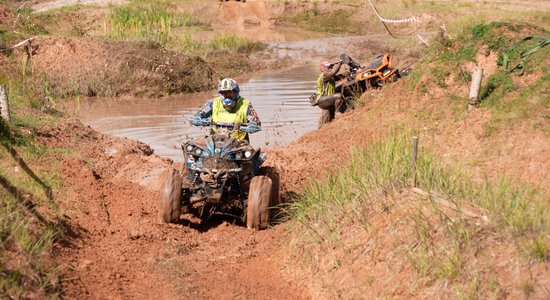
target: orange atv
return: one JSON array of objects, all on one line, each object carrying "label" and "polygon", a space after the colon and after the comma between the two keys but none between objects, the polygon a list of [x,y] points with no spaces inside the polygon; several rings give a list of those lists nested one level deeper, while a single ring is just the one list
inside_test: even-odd
[{"label": "orange atv", "polygon": [[336,91],[340,93],[344,99],[351,97],[354,98],[358,98],[366,91],[373,88],[378,89],[382,87],[386,83],[395,81],[402,76],[408,74],[408,72],[401,72],[393,66],[391,53],[387,53],[376,57],[376,59],[366,66],[362,66],[357,63],[346,54],[341,54],[340,57],[343,63],[348,65],[351,69],[346,74],[342,74],[340,78],[336,83]]},{"label": "orange atv", "polygon": [[312,106],[318,106],[322,109],[328,110],[333,108],[336,102],[338,103],[336,109],[342,113],[349,109],[354,109],[356,100],[365,92],[370,89],[379,89],[386,83],[395,81],[400,77],[408,75],[410,70],[400,71],[393,66],[391,53],[387,53],[380,55],[367,66],[362,66],[357,63],[346,54],[340,54],[340,62],[349,66],[349,71],[336,75],[335,94],[319,98],[316,92],[310,96],[310,102]]}]

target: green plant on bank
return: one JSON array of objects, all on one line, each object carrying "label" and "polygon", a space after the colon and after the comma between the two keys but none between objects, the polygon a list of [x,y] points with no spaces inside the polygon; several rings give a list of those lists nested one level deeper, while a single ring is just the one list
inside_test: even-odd
[{"label": "green plant on bank", "polygon": [[[545,113],[550,107],[550,73],[547,69],[544,74],[533,83],[517,92],[512,78],[515,74],[504,71],[498,71],[487,79],[481,90],[481,107],[489,108],[493,113],[493,117],[487,125],[487,135],[491,134],[500,128],[513,126],[518,122],[528,119],[545,119]],[[533,126],[543,132],[550,132],[550,125],[545,122],[537,122]]]},{"label": "green plant on bank", "polygon": [[[407,256],[413,268],[421,278],[450,280],[457,283],[457,288],[462,289],[459,282],[471,280],[463,275],[488,266],[466,264],[472,251],[474,247],[482,247],[488,238],[504,241],[511,239],[518,245],[529,245],[525,251],[529,257],[537,261],[548,261],[548,250],[543,242],[550,233],[550,208],[544,200],[544,193],[536,188],[521,185],[511,180],[504,178],[496,182],[486,180],[482,183],[475,183],[459,170],[441,168],[427,149],[423,149],[417,161],[416,179],[420,188],[437,194],[446,199],[452,199],[459,209],[454,215],[444,211],[439,203],[428,198],[429,210],[418,210],[410,216],[414,226],[416,246],[409,247]],[[350,224],[360,224],[369,233],[370,216],[375,215],[379,208],[376,204],[383,195],[395,197],[410,186],[412,176],[411,163],[410,134],[398,133],[358,151],[353,155],[349,164],[333,173],[324,180],[314,180],[310,186],[297,196],[288,208],[289,219],[288,228],[299,253],[310,253],[309,257],[314,257],[321,247],[350,248],[349,241],[343,240],[339,234],[347,231]],[[466,219],[460,209],[465,204],[481,208],[491,221],[481,228]],[[498,292],[496,287],[487,293]],[[316,260],[310,260],[310,264],[315,264]]]},{"label": "green plant on bank", "polygon": [[265,43],[254,41],[242,36],[231,34],[217,34],[207,43],[202,43],[191,38],[190,35],[187,34],[180,37],[180,39],[173,45],[175,49],[189,55],[205,56],[213,52],[222,50],[240,53],[250,53],[264,50],[268,47]]},{"label": "green plant on bank", "polygon": [[179,37],[179,39],[174,43],[174,47],[180,51],[187,55],[202,55],[206,52],[205,45],[199,41],[195,40],[188,34],[184,34]]},{"label": "green plant on bank", "polygon": [[480,92],[479,99],[486,105],[495,107],[498,103],[500,99],[508,93],[514,90],[515,88],[514,84],[511,77],[511,73],[504,70],[500,70],[490,76],[486,81]]},{"label": "green plant on bank", "polygon": [[[522,78],[509,70],[520,61],[520,54],[528,51],[534,47],[539,40],[530,40],[509,51],[511,47],[526,35],[544,35],[545,30],[526,24],[514,24],[503,22],[492,22],[475,24],[463,30],[462,34],[450,42],[450,46],[439,43],[433,43],[428,50],[431,54],[431,59],[426,58],[419,62],[409,77],[409,86],[411,91],[418,90],[422,95],[433,89],[439,89],[446,88],[445,80],[452,74],[458,79],[467,83],[472,79],[468,70],[462,70],[461,66],[475,61],[482,51],[496,51],[499,56],[497,64],[500,65],[496,72],[483,79],[479,98],[481,107],[491,109],[493,116],[486,128],[486,136],[499,131],[504,126],[512,126],[516,123],[527,118],[536,119],[544,119],[544,113],[549,107],[549,99],[550,64],[549,66],[550,47],[543,47],[529,57],[524,63],[524,77],[528,74],[543,74],[535,76],[536,80],[525,87],[521,86]],[[542,121],[532,125],[544,132],[550,132],[550,127]],[[504,51],[507,51],[510,63],[508,70],[503,69],[502,60]]]},{"label": "green plant on bank", "polygon": [[8,76],[0,78],[0,85],[6,86],[9,97],[8,99],[11,108],[19,108],[34,107],[34,104],[37,100],[28,85],[26,85],[22,79],[13,77],[9,78]]},{"label": "green plant on bank", "polygon": [[256,42],[252,41],[245,37],[240,36],[231,34],[220,34],[222,35],[217,35],[212,38],[207,47],[213,50],[228,50],[236,52],[245,53],[250,53],[265,50],[267,46],[261,42]]},{"label": "green plant on bank", "polygon": [[117,39],[134,38],[160,41],[166,43],[170,41],[172,28],[183,26],[197,26],[202,24],[197,21],[189,14],[175,14],[171,12],[168,6],[158,3],[147,4],[144,2],[136,1],[128,5],[112,7],[110,17],[110,36]]},{"label": "green plant on bank", "polygon": [[31,8],[27,6],[22,6],[18,11],[18,21],[17,25],[22,27],[23,33],[30,35],[43,35],[48,34],[48,31],[41,25],[37,21],[34,16]]},{"label": "green plant on bank", "polygon": [[[10,125],[0,118],[0,173],[0,228],[0,290],[2,295],[12,299],[35,297],[46,298],[58,298],[57,271],[48,258],[52,245],[62,234],[62,228],[55,222],[49,221],[56,219],[59,215],[59,209],[51,197],[51,187],[58,187],[60,180],[52,169],[44,173],[39,173],[33,169],[33,161],[43,157],[45,149],[37,146],[31,139],[29,135],[20,130],[16,125]],[[34,207],[46,207],[49,209],[39,211]]]},{"label": "green plant on bank", "polygon": [[354,8],[346,9],[340,9],[323,12],[314,7],[313,9],[303,11],[291,16],[286,16],[278,18],[280,22],[289,22],[309,30],[318,32],[335,33],[335,34],[340,33],[357,34],[361,33],[362,27],[360,26],[354,26],[352,15],[358,11]]},{"label": "green plant on bank", "polygon": [[430,47],[430,51],[436,57],[436,61],[440,62],[442,66],[449,66],[453,68],[467,62],[474,62],[479,51],[486,48],[490,51],[495,51],[500,53],[517,41],[509,35],[504,35],[501,33],[505,30],[519,34],[523,30],[527,29],[538,30],[543,30],[526,25],[522,25],[500,22],[492,22],[488,23],[478,23],[465,28],[456,39],[448,40],[449,45],[438,43],[433,43]]}]

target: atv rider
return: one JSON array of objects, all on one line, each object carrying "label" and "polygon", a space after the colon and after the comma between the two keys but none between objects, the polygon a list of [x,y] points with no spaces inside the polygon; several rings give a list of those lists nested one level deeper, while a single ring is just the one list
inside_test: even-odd
[{"label": "atv rider", "polygon": [[319,121],[319,128],[324,124],[331,122],[334,118],[337,110],[342,113],[346,111],[346,106],[342,102],[341,94],[336,92],[336,82],[338,79],[337,75],[343,63],[341,59],[336,63],[324,61],[320,65],[321,72],[318,77],[317,82],[317,90],[315,95],[314,93],[310,99],[311,106],[315,106],[317,105],[323,110]]},{"label": "atv rider", "polygon": [[[235,80],[230,78],[226,78],[221,80],[217,88],[219,96],[208,100],[192,118],[191,123],[196,126],[203,126],[212,124],[211,133],[217,132],[216,123],[231,123],[237,125],[236,130],[232,131],[232,136],[236,138],[240,143],[245,140],[249,143],[249,137],[247,132],[239,130],[239,126],[246,124],[249,128],[254,127],[259,131],[261,130],[261,123],[255,110],[250,102],[239,94],[240,90],[239,86]],[[211,118],[211,122],[206,119]]]}]

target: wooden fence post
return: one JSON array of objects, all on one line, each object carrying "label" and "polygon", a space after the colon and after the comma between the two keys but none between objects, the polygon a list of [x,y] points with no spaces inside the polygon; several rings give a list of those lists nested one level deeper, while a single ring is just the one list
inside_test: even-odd
[{"label": "wooden fence post", "polygon": [[8,102],[8,96],[6,87],[4,85],[0,85],[0,117],[4,119],[6,122],[10,122],[10,118]]},{"label": "wooden fence post", "polygon": [[472,110],[478,105],[480,88],[481,84],[483,69],[478,67],[475,67],[473,72],[472,75],[472,79],[471,83],[469,96],[468,101],[468,110],[470,111]]},{"label": "wooden fence post", "polygon": [[413,148],[412,155],[413,153],[412,162],[412,173],[413,171],[412,186],[415,187],[416,187],[416,169],[418,149],[418,138],[419,137],[415,136],[413,138]]}]

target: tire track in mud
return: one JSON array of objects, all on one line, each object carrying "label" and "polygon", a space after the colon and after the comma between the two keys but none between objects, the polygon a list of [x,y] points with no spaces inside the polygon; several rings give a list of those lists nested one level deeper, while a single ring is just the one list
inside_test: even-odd
[{"label": "tire track in mud", "polygon": [[[41,142],[50,147],[70,148],[75,153],[69,157],[60,157],[62,168],[60,172],[66,187],[55,195],[55,199],[63,199],[60,204],[65,211],[70,228],[63,243],[55,245],[55,257],[60,269],[61,279],[59,283],[63,297],[73,299],[189,299],[308,299],[302,285],[287,278],[283,270],[283,259],[278,251],[284,232],[277,227],[259,232],[248,230],[244,227],[216,220],[200,226],[193,218],[185,218],[178,224],[163,224],[159,222],[157,205],[160,183],[159,169],[171,168],[170,162],[155,155],[148,155],[149,151],[138,142],[103,135],[81,125],[69,123],[49,130]],[[159,177],[157,181],[149,179],[155,175]]]},{"label": "tire track in mud", "polygon": [[[73,299],[143,299],[147,298],[180,299],[308,299],[307,283],[294,280],[285,269],[286,256],[281,252],[281,242],[285,237],[284,229],[276,227],[262,232],[249,231],[244,227],[222,222],[212,222],[203,227],[190,220],[174,225],[159,224],[157,213],[157,202],[160,184],[149,178],[158,177],[158,169],[170,168],[170,163],[154,155],[150,156],[134,142],[103,135],[80,125],[62,124],[51,130],[55,138],[44,141],[50,147],[58,146],[71,149],[85,159],[65,158],[62,174],[67,185],[57,198],[66,200],[65,206],[69,211],[69,223],[75,234],[67,237],[67,244],[56,246],[56,261],[60,266],[62,278],[60,282],[63,297]],[[335,38],[328,41],[322,40],[272,44],[280,56],[305,57],[309,60],[316,56],[335,57],[345,49],[349,54],[353,43],[358,50],[366,43],[372,45],[372,39],[359,37],[355,39]],[[297,172],[292,178],[280,178],[284,181],[300,181],[308,175]],[[311,55],[304,49],[312,49],[314,45],[325,45]],[[80,135],[78,141],[72,138]]]}]

